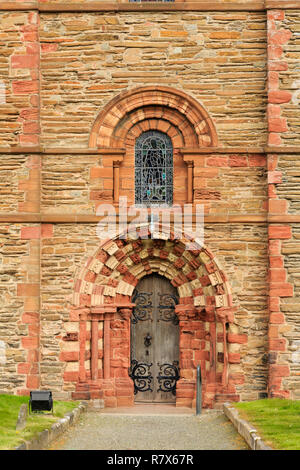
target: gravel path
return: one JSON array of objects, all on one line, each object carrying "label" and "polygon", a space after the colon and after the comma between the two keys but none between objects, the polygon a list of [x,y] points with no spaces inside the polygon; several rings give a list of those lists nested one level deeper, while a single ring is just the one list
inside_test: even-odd
[{"label": "gravel path", "polygon": [[200,416],[180,414],[148,415],[106,413],[91,411],[85,413],[78,424],[69,430],[62,440],[56,444],[53,450],[247,450],[248,447],[221,411],[204,411]]}]

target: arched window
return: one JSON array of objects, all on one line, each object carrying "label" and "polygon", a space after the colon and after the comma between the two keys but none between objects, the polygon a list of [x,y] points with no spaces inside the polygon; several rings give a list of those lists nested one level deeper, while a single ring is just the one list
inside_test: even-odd
[{"label": "arched window", "polygon": [[143,133],[136,139],[135,150],[135,203],[144,205],[157,204],[166,204],[171,205],[173,201],[173,148],[171,140],[168,135],[158,131],[148,131]]}]

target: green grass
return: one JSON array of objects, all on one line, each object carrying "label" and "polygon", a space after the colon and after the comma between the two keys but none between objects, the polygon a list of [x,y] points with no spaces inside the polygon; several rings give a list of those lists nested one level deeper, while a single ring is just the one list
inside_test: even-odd
[{"label": "green grass", "polygon": [[53,423],[57,421],[61,418],[68,412],[78,406],[79,402],[68,402],[54,401],[53,411],[54,411],[53,415],[37,414],[28,415],[26,426],[23,430],[16,431],[16,425],[20,408],[23,403],[29,404],[29,397],[0,394],[0,450],[9,450],[13,449],[24,441],[28,441],[37,436],[37,434],[45,429],[49,429]]},{"label": "green grass", "polygon": [[287,400],[274,398],[248,402],[235,403],[231,404],[238,409],[241,417],[253,425],[265,443],[275,450],[300,450],[300,401]]}]

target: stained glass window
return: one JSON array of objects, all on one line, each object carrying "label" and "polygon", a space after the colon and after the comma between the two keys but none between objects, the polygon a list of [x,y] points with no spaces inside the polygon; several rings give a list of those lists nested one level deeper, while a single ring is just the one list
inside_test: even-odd
[{"label": "stained glass window", "polygon": [[164,204],[171,205],[173,201],[173,149],[171,139],[164,133],[157,131],[148,131],[143,133],[136,139],[135,150],[135,203],[144,205],[157,204]]}]

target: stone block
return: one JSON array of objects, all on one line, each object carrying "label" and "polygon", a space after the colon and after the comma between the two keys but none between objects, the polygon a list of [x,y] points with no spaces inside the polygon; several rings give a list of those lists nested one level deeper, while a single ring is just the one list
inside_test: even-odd
[{"label": "stone block", "polygon": [[278,199],[276,200],[272,199],[270,200],[269,201],[269,210],[271,214],[284,214],[287,212],[288,204],[286,200],[282,199]]},{"label": "stone block", "polygon": [[286,270],[282,268],[273,268],[269,270],[269,278],[270,282],[283,282],[283,284],[286,280],[287,276]]},{"label": "stone block", "polygon": [[247,343],[248,339],[248,336],[245,334],[238,334],[228,333],[227,338],[228,342],[231,343],[243,344]]},{"label": "stone block", "polygon": [[293,286],[292,284],[281,282],[283,283],[278,283],[271,282],[270,287],[269,295],[275,297],[293,297]]},{"label": "stone block", "polygon": [[20,408],[16,425],[16,430],[18,431],[23,429],[27,426],[26,425],[28,414],[28,405],[26,404],[22,404]]},{"label": "stone block", "polygon": [[287,132],[288,128],[287,126],[287,122],[286,118],[269,118],[268,121],[269,127],[269,131],[272,132],[278,133]]},{"label": "stone block", "polygon": [[290,92],[283,90],[275,90],[277,91],[273,91],[269,92],[268,97],[269,104],[270,103],[272,103],[277,104],[275,103],[281,104],[290,102],[291,98],[292,100],[292,95]]},{"label": "stone block", "polygon": [[38,81],[36,80],[16,80],[12,82],[12,86],[13,92],[16,95],[27,95],[30,93],[38,93]]},{"label": "stone block", "polygon": [[290,239],[292,236],[292,230],[291,226],[282,226],[277,225],[279,226],[269,226],[268,232],[270,240],[271,239]]}]

